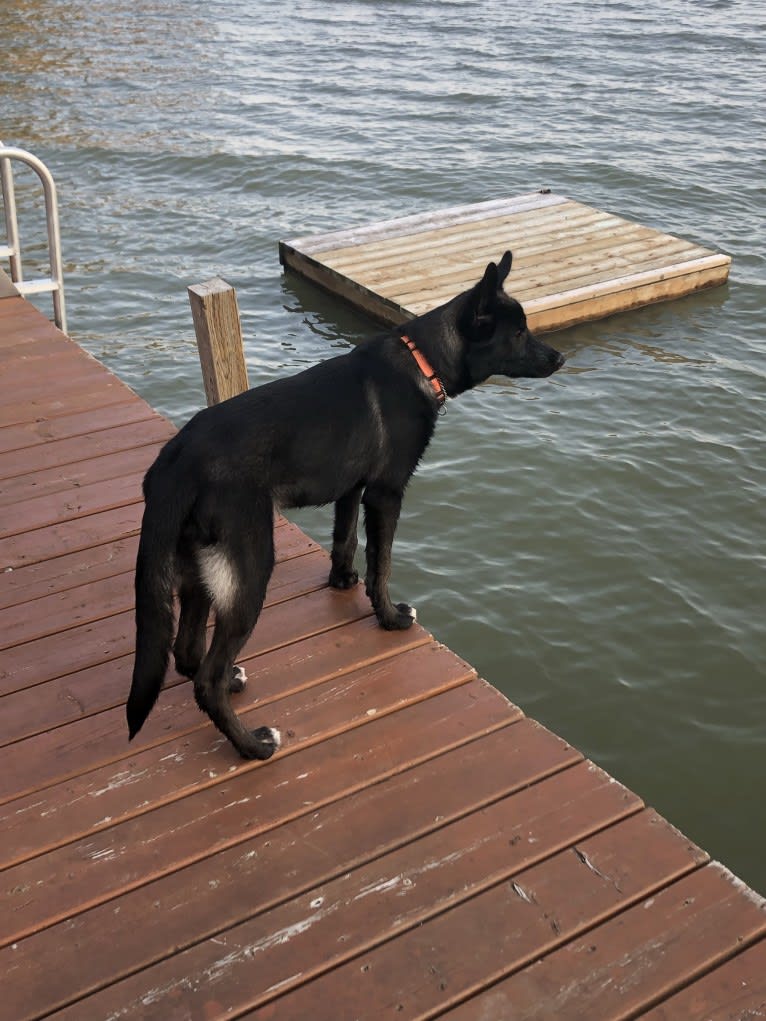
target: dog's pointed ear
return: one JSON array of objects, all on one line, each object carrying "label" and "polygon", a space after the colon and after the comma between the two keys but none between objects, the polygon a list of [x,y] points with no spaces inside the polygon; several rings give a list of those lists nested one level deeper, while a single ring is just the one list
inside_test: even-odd
[{"label": "dog's pointed ear", "polygon": [[499,286],[498,273],[498,268],[494,262],[490,262],[487,266],[484,275],[477,288],[476,315],[480,317],[492,315],[497,299],[497,291]]},{"label": "dog's pointed ear", "polygon": [[501,286],[507,277],[511,269],[513,256],[511,251],[507,250],[502,257],[498,266],[498,286]]},{"label": "dog's pointed ear", "polygon": [[481,341],[490,337],[494,333],[498,295],[498,266],[493,262],[489,262],[482,278],[470,292],[468,300],[461,317],[461,326],[469,341]]}]

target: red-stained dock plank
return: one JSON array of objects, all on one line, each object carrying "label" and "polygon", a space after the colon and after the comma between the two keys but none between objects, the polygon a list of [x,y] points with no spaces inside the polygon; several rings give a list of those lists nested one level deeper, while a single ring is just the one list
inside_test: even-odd
[{"label": "red-stained dock plank", "polygon": [[715,863],[696,871],[525,968],[445,1015],[453,1021],[466,1021],[480,1017],[511,1017],[526,1021],[563,1017],[570,1021],[633,1018],[731,956],[733,946],[740,950],[755,940],[762,940],[766,930],[766,916],[761,898],[744,896],[740,884],[721,866]]},{"label": "red-stained dock plank", "polygon": [[0,298],[0,827],[0,1021],[225,1018],[399,1019],[650,1018],[654,1021],[743,1021],[763,1013],[766,1000],[766,914],[763,901],[581,754],[523,714],[420,626],[395,634],[378,629],[361,587],[343,594],[327,588],[328,556],[296,527],[280,518],[274,534],[278,560],[261,619],[241,658],[250,682],[235,704],[248,722],[280,725],[285,747],[269,763],[242,762],[194,705],[187,681],[171,673],[155,710],[134,744],[127,744],[124,715],[133,652],[132,573],[141,514],[140,477],[173,427],[19,297]]}]

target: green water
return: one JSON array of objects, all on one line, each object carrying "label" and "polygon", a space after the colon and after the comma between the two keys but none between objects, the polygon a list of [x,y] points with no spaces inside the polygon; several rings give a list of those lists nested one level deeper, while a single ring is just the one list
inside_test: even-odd
[{"label": "green water", "polygon": [[[764,657],[766,299],[764,6],[755,2],[479,3],[210,0],[205,6],[168,0],[5,0],[0,35],[0,138],[34,151],[50,164],[59,182],[70,331],[154,405],[180,423],[204,401],[185,287],[219,273],[238,288],[252,384],[296,370],[371,334],[377,327],[306,283],[280,274],[277,240],[460,203],[518,194],[542,187],[729,253],[734,260],[729,286],[560,333],[555,342],[568,356],[567,368],[550,381],[489,385],[451,405],[405,503],[395,551],[394,595],[416,604],[422,622],[525,710],[579,747],[762,892],[766,892],[766,675]],[[36,255],[36,199],[19,174],[23,232]],[[303,512],[298,519],[321,542],[329,537],[328,512]]]}]

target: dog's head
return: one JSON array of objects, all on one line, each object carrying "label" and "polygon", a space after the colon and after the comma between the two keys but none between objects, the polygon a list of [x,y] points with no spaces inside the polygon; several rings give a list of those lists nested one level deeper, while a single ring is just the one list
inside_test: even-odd
[{"label": "dog's head", "polygon": [[481,281],[466,294],[459,321],[460,330],[465,343],[465,358],[471,387],[482,382],[492,375],[504,375],[510,377],[547,377],[559,369],[565,362],[564,355],[532,335],[528,329],[524,311],[520,303],[505,293],[502,285],[511,269],[513,253],[506,251],[499,263],[489,262]]}]

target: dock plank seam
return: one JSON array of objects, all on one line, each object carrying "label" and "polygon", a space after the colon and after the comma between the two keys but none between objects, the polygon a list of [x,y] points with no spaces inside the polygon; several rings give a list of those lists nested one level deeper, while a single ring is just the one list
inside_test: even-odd
[{"label": "dock plank seam", "polygon": [[[133,586],[134,567],[95,581],[73,586],[65,591],[37,597],[0,608],[0,650],[62,634],[81,626],[135,609]],[[294,597],[290,595],[278,596],[278,590],[283,587],[282,575],[291,562],[305,556],[321,556],[322,562],[329,564],[327,556],[318,545],[310,543],[304,548],[290,547],[277,552],[276,565],[286,565],[275,579],[267,596],[266,605],[273,606]],[[55,607],[67,608],[73,601],[79,610],[78,600],[82,600],[82,607],[91,606],[91,615],[71,618],[66,622],[56,621]],[[319,590],[327,586],[327,577],[322,584],[313,578],[306,588],[300,588],[297,595]],[[110,595],[116,589],[120,597],[118,605],[108,602]],[[15,622],[15,609],[24,607]],[[85,599],[89,596],[96,597],[95,601]]]},{"label": "dock plank seam", "polygon": [[[261,838],[273,831],[365,789],[370,781],[341,786],[324,797],[308,805],[301,805],[271,821],[232,836],[207,843],[199,852],[182,854],[171,861],[155,862],[153,871],[125,880],[120,887],[107,889],[97,896],[92,891],[88,899],[79,898],[76,905],[67,905],[66,909],[42,922],[8,933],[0,939],[0,947],[19,941],[48,927],[72,918],[89,909],[112,900],[221,852],[230,850],[257,835]],[[27,865],[35,866],[37,862],[65,849],[70,845],[84,845],[97,835],[116,828],[133,826],[148,814],[153,814],[231,779],[231,774],[214,778],[175,797],[160,798],[152,807],[120,820],[111,821],[63,843],[43,848],[33,855],[3,866],[3,871],[13,876],[23,873]],[[487,729],[425,755],[373,775],[377,784],[487,734],[519,721],[504,720]],[[356,731],[370,726],[408,708],[404,706],[382,715],[374,722],[364,722],[332,737],[346,737]],[[291,745],[290,753],[309,751],[324,740],[320,737],[304,745]],[[99,852],[94,849],[97,845],[88,843],[91,858],[95,861]],[[455,684],[438,694],[453,693],[462,684]],[[425,696],[413,702],[412,706],[422,705],[431,696]],[[243,775],[239,770],[237,779]]]},{"label": "dock plank seam", "polygon": [[[315,862],[313,870],[295,873],[292,887],[288,881],[281,892],[269,894],[257,909],[236,901],[223,924],[212,924],[211,914],[202,903],[199,909],[185,900],[168,902],[166,909],[175,916],[178,910],[202,914],[208,929],[197,939],[190,939],[190,925],[182,925],[184,949],[224,932],[238,921],[263,914],[345,874],[348,869],[355,869],[376,860],[381,854],[407,845],[439,828],[524,788],[524,778],[491,781],[492,773],[482,773],[483,794],[477,790],[473,807],[464,809],[460,798],[452,794],[454,784],[446,783],[435,792],[433,808],[441,810],[427,819],[421,816],[411,822],[397,815],[397,827],[387,827],[378,837],[367,828],[349,824],[353,811],[368,811],[370,789],[378,818],[383,818],[383,805],[406,796],[406,790],[424,790],[423,772],[434,774],[447,768],[455,783],[465,776],[465,758],[487,759],[488,750],[483,735],[445,752],[441,752],[426,761],[312,812],[274,831],[274,841],[264,847],[254,835],[237,847],[214,853],[213,858],[229,860],[231,869],[258,868],[257,851],[266,852],[276,860],[281,860],[287,847],[300,845],[311,849]],[[332,818],[352,832],[357,850],[346,860],[330,864],[318,841],[325,840],[332,829]],[[122,916],[127,912],[127,901],[145,896],[167,900],[160,890],[170,885],[182,899],[182,891],[178,886],[178,873],[172,873],[132,893],[120,895]],[[140,971],[149,963],[157,963],[172,955],[173,949],[157,940],[149,959],[143,953],[144,940],[141,946],[142,963],[122,973],[124,953],[111,956],[119,962],[117,973],[110,978],[123,978]],[[519,719],[493,732],[490,740],[501,753],[509,748],[507,729],[521,723],[533,740],[537,732],[548,733],[531,721]],[[98,933],[104,926],[79,915],[75,924]],[[44,951],[32,936],[28,953],[36,962]],[[60,962],[61,945],[51,930],[52,951]],[[552,775],[560,767],[552,758],[548,771],[538,770],[540,777]],[[569,748],[570,762],[581,761],[580,754]],[[105,913],[105,905],[88,911],[99,916]],[[226,875],[226,870],[222,864],[215,868],[215,875]],[[560,741],[562,762],[568,748]],[[458,807],[447,812],[447,802]],[[202,860],[192,870],[200,868],[206,863]],[[554,735],[547,734],[546,740],[551,742]],[[140,901],[135,910],[140,912]]]},{"label": "dock plank seam", "polygon": [[[239,766],[219,771],[211,769],[188,782],[151,801],[127,807],[119,814],[88,822],[84,817],[69,821],[70,830],[57,838],[51,837],[47,844],[13,851],[10,846],[14,836],[11,826],[13,818],[22,817],[43,802],[29,805],[30,798],[38,798],[43,792],[7,802],[2,806],[2,817],[8,830],[8,845],[0,862],[0,871],[18,866],[33,859],[144,816],[177,803],[202,792],[208,792],[228,781],[237,780],[258,767],[258,763],[244,762]],[[148,775],[154,758],[145,766],[129,766],[108,777],[97,776],[122,761],[146,761],[151,753],[164,750],[171,744],[177,749],[188,746],[188,737],[204,738],[210,731],[210,727],[198,725],[183,733],[139,751],[133,750],[130,759],[107,763],[106,769],[97,766],[78,774],[78,779],[88,779],[89,785],[77,799],[90,809],[105,793],[118,788],[134,787]],[[359,716],[305,737],[292,740],[285,748],[283,758],[287,759],[296,753],[312,749],[325,741],[341,737],[384,720],[397,713],[464,686],[473,679],[469,672],[410,698],[403,697],[376,711],[375,716]],[[180,751],[169,748],[164,760],[179,763],[185,756]],[[285,697],[294,701],[298,697],[311,694],[311,688]],[[212,739],[212,750],[219,750],[222,744],[216,732]],[[243,710],[244,714],[262,711],[259,706]],[[90,815],[100,815],[101,801],[98,810]],[[47,794],[55,793],[46,787]]]},{"label": "dock plank seam", "polygon": [[[705,862],[690,858],[682,861],[680,853],[672,868],[657,875],[631,894],[626,894],[614,883],[618,896],[609,907],[604,907],[594,916],[566,930],[546,911],[543,916],[549,924],[548,940],[544,947],[538,946],[515,960],[512,967],[498,970],[481,981],[454,991],[449,980],[439,984],[444,995],[436,1007],[423,1011],[404,1008],[404,1016],[413,1021],[435,1018],[478,995],[504,979],[558,951],[651,896],[655,896],[681,879],[703,867]],[[572,854],[575,846],[571,844],[538,859],[534,858],[507,871],[497,882],[476,890],[466,897],[445,905],[443,909],[415,923],[406,930],[379,941],[373,946],[361,948],[358,954],[339,964],[337,974],[328,974],[331,969],[323,967],[318,974],[328,977],[330,988],[321,990],[321,995],[330,997],[334,987],[341,985],[349,964],[366,959],[360,970],[365,973],[375,968],[386,973],[386,965],[376,960],[392,940],[415,935],[415,930],[424,926],[419,942],[426,943],[434,941],[428,929],[440,928],[448,933],[465,932],[465,928],[455,916],[468,912],[484,914],[479,908],[479,902],[489,905],[508,887],[524,902],[542,911],[534,894],[527,890],[533,876],[544,872]],[[592,842],[612,831],[619,832],[625,824],[652,813],[643,808],[610,822],[600,830],[585,837],[583,842]],[[303,974],[270,997],[272,1001],[301,990],[318,975]],[[254,1005],[232,1013],[236,1017],[251,1017]],[[295,1007],[285,1010],[282,1002],[280,1013],[288,1018],[295,1017]],[[348,974],[345,987],[350,988],[352,975]],[[613,883],[610,877],[602,875],[605,884]],[[437,969],[431,966],[434,979],[438,974]],[[414,950],[409,959],[417,958]],[[399,994],[406,1003],[406,995]]]}]

